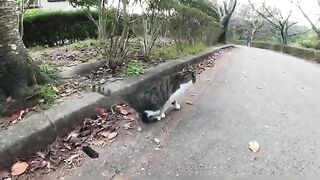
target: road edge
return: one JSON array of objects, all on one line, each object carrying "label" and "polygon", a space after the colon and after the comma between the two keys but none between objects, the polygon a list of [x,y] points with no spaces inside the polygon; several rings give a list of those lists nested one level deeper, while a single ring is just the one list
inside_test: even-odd
[{"label": "road edge", "polygon": [[197,55],[191,55],[186,57],[161,64],[153,68],[147,69],[143,75],[129,77],[121,81],[115,82],[105,86],[105,89],[110,92],[108,96],[104,96],[98,93],[93,92],[87,93],[80,97],[74,97],[67,101],[55,106],[50,109],[40,113],[34,114],[17,124],[1,132],[0,133],[0,170],[6,168],[10,167],[15,160],[21,158],[27,158],[33,156],[35,152],[46,147],[58,137],[66,134],[84,121],[85,117],[91,117],[95,115],[95,108],[100,106],[107,107],[120,102],[124,96],[133,91],[140,84],[149,82],[160,76],[164,76],[179,71],[188,65],[199,62],[205,58],[218,51],[225,48],[234,47],[234,45],[224,45],[220,46],[211,47]]}]

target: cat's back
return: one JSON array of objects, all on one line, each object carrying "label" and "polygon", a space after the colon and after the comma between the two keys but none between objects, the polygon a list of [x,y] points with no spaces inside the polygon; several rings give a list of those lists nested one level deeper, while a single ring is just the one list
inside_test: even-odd
[{"label": "cat's back", "polygon": [[128,103],[134,108],[139,111],[150,110],[158,110],[165,102],[170,96],[172,88],[170,76],[163,76],[165,77],[158,78],[142,85],[138,86],[127,98]]}]

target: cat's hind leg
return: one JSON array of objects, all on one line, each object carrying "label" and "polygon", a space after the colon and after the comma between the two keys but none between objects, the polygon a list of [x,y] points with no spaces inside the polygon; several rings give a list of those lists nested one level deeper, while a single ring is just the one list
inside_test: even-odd
[{"label": "cat's hind leg", "polygon": [[162,109],[160,113],[160,116],[163,120],[166,116],[165,114],[166,112],[170,106],[170,105],[171,104],[169,100],[168,102],[166,102]]}]

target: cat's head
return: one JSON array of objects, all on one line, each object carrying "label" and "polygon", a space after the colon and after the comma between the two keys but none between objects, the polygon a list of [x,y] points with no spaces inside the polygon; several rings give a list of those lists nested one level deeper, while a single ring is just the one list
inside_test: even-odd
[{"label": "cat's head", "polygon": [[196,74],[194,70],[190,68],[185,68],[184,70],[178,73],[178,76],[180,80],[180,82],[185,83],[190,81],[191,80],[193,84],[196,82]]}]

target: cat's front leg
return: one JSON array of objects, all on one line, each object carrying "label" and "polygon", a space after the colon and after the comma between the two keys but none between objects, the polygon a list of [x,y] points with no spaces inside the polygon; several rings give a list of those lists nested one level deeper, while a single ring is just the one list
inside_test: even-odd
[{"label": "cat's front leg", "polygon": [[166,117],[165,113],[163,113],[160,115],[161,119],[164,119]]},{"label": "cat's front leg", "polygon": [[159,122],[162,118],[161,116],[157,116],[156,118]]},{"label": "cat's front leg", "polygon": [[176,110],[180,110],[181,109],[181,105],[179,104],[177,100],[173,102],[175,103],[173,104],[174,106],[175,111]]}]

